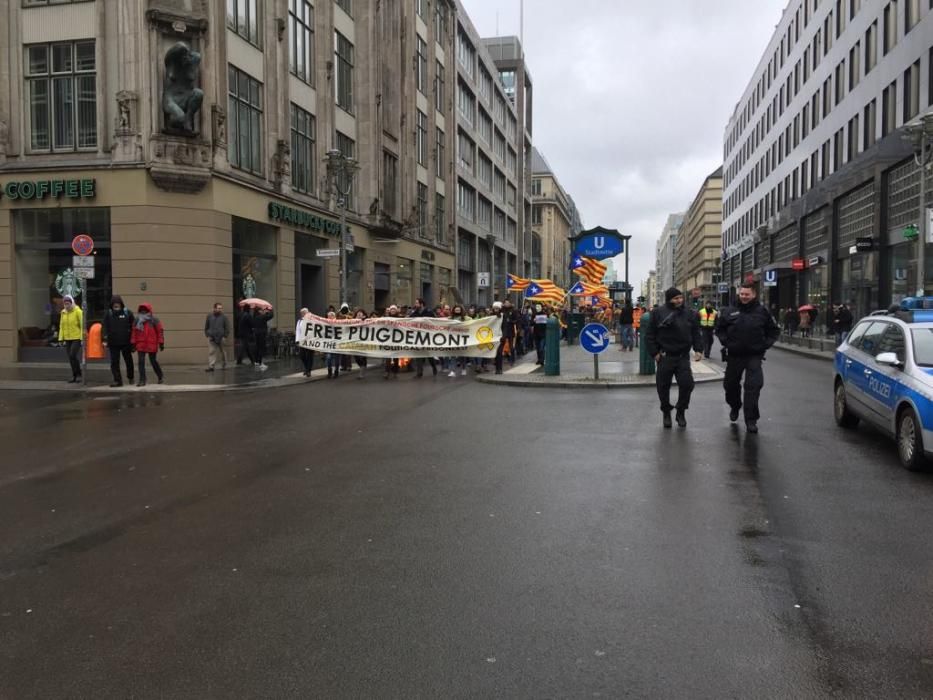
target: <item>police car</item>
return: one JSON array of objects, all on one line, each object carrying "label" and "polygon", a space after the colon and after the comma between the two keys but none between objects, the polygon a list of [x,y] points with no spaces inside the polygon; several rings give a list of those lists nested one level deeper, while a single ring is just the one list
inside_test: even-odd
[{"label": "police car", "polygon": [[895,438],[899,457],[903,465],[911,470],[925,468],[928,459],[933,459],[933,297],[904,299],[899,310],[891,312],[877,312],[859,321],[835,354],[834,415],[838,426],[852,428],[862,419]]}]

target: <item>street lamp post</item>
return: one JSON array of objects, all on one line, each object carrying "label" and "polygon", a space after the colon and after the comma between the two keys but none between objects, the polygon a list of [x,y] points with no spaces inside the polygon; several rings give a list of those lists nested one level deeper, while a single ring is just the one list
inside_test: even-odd
[{"label": "street lamp post", "polygon": [[908,125],[906,132],[908,137],[913,143],[917,150],[914,154],[914,159],[920,170],[919,195],[919,211],[917,267],[917,287],[916,296],[925,296],[925,260],[926,246],[928,239],[928,220],[926,202],[926,169],[933,159],[933,113],[927,113],[916,123]]},{"label": "street lamp post", "polygon": [[489,298],[489,306],[491,307],[495,299],[495,247],[496,237],[492,234],[487,234],[486,239],[490,254],[490,275]]},{"label": "street lamp post", "polygon": [[[346,156],[337,149],[330,149],[326,155],[325,162],[335,201],[340,210],[340,236],[339,240],[340,250],[340,304],[349,303],[347,296],[347,248],[349,243],[347,235],[346,212],[349,196],[352,190],[352,179],[359,166],[355,160]],[[345,190],[341,189],[339,182],[342,176],[346,179]]]}]

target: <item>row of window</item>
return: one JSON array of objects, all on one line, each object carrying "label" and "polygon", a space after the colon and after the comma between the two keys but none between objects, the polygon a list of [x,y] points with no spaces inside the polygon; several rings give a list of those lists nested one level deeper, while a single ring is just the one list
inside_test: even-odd
[{"label": "row of window", "polygon": [[[772,127],[803,88],[820,63],[821,57],[827,54],[832,45],[834,10],[830,10],[822,28],[816,28],[811,44],[804,49],[802,56],[776,91],[770,103],[757,122],[753,131],[745,140],[732,162],[728,162],[743,133],[770,89],[793,46],[793,36],[799,38],[799,18],[801,11],[799,7],[795,20],[791,20],[787,32],[751,97],[746,103],[740,118],[735,123],[725,144],[726,176],[727,184],[742,168]],[[876,20],[852,46],[848,54],[848,64],[844,58],[829,79],[835,78],[837,105],[846,93],[846,76],[849,92],[857,85],[862,75],[867,75],[877,63],[878,50],[878,21]],[[919,0],[892,0],[885,7],[883,14],[883,25],[882,55],[886,55],[898,42],[897,18],[899,1],[905,3],[904,33],[911,31],[919,22],[921,13]],[[844,32],[846,11],[843,4],[846,0],[837,0],[835,34],[837,38]],[[850,19],[861,9],[861,0],[848,0]],[[928,1],[933,9],[933,0]]]},{"label": "row of window", "polygon": [[[789,202],[803,194],[812,186],[838,169],[875,143],[878,132],[878,99],[873,99],[850,118],[844,127],[836,131],[831,140],[826,141],[786,177],[726,231],[727,244],[734,242],[755,229]],[[724,199],[723,210],[725,219],[741,207],[746,198],[758,193],[758,188],[785,159],[789,159],[801,140],[818,121],[811,122],[807,110],[812,108],[812,115],[818,115],[819,107],[814,95],[814,101],[804,108],[801,119],[796,118],[775,141],[732,193]],[[902,123],[906,123],[920,112],[921,61],[919,59],[906,69],[900,80]],[[881,137],[885,137],[897,128],[898,81],[893,81],[881,92]],[[929,104],[933,107],[933,48],[930,48],[927,59]]]},{"label": "row of window", "polygon": [[477,223],[509,243],[516,243],[517,222],[510,217],[467,183],[458,179],[457,191],[459,215],[469,221]]},{"label": "row of window", "polygon": [[[506,100],[498,91],[494,90],[492,76],[483,64],[479,61],[479,81],[476,80],[477,67],[477,56],[476,51],[464,29],[460,26],[457,37],[457,53],[458,63],[463,67],[465,72],[476,84],[480,101],[491,107],[495,120],[500,124],[507,127],[514,141],[517,134],[517,120],[507,107]],[[509,101],[514,105],[516,76],[514,71],[500,71],[499,76],[501,86]],[[475,104],[472,90],[463,83],[460,83],[469,94],[469,101]],[[470,119],[472,124],[472,114],[464,114]]]}]

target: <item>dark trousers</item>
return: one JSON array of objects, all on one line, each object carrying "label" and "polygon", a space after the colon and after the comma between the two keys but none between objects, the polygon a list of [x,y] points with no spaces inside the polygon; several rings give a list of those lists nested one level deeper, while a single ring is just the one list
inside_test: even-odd
[{"label": "dark trousers", "polygon": [[503,338],[498,345],[495,358],[495,370],[500,373],[502,372],[504,362],[503,362],[505,354],[504,349],[505,343],[508,342],[509,346],[509,351],[507,355],[511,364],[514,364],[514,353],[513,355],[514,338]]},{"label": "dark trousers", "polygon": [[546,336],[535,336],[535,347],[537,355],[537,361],[539,364],[543,364],[545,359],[545,348]]},{"label": "dark trousers", "polygon": [[127,380],[132,382],[134,377],[134,372],[131,346],[127,345],[119,346],[109,345],[110,364],[114,382],[122,384],[122,376],[120,366],[120,360],[122,355],[126,368]]},{"label": "dark trousers", "polygon": [[82,346],[82,342],[79,340],[65,340],[66,351],[74,378],[80,377],[82,374],[81,368]]},{"label": "dark trousers", "polygon": [[241,364],[244,356],[248,358],[251,364],[255,362],[254,356],[250,346],[251,338],[248,336],[242,336],[237,347],[236,360],[237,364]]},{"label": "dark trousers", "polygon": [[714,327],[701,327],[704,343],[704,354],[705,358],[710,358],[712,348],[714,341]]},{"label": "dark trousers", "polygon": [[138,359],[139,381],[144,383],[146,380],[146,357],[148,356],[153,369],[158,379],[162,381],[163,373],[157,359],[157,353],[155,352],[148,353],[138,352]]},{"label": "dark trousers", "polygon": [[[688,352],[678,356],[662,355],[657,367],[656,378],[656,384],[659,397],[661,410],[667,412],[675,408],[679,411],[688,409],[691,394],[694,388],[694,380],[690,364],[690,354]],[[676,406],[672,406],[670,402],[670,392],[672,381],[676,377],[678,387],[678,398]]]},{"label": "dark trousers", "polygon": [[[724,380],[725,400],[730,407],[736,409],[744,408],[744,416],[746,421],[756,421],[760,418],[759,409],[759,398],[764,382],[762,363],[762,356],[730,356],[727,360],[727,365]],[[742,395],[742,380],[744,372],[744,401]]]},{"label": "dark trousers", "polygon": [[257,364],[261,364],[266,351],[266,343],[267,335],[264,333],[255,333],[255,343],[256,347],[255,354],[255,361]]},{"label": "dark trousers", "polygon": [[424,358],[414,358],[414,364],[417,376],[421,377],[423,374],[425,362],[427,360],[431,367],[434,375],[437,375],[437,362],[434,357]]},{"label": "dark trousers", "polygon": [[305,372],[309,374],[312,370],[313,360],[313,351],[307,348],[299,348],[299,355]]}]

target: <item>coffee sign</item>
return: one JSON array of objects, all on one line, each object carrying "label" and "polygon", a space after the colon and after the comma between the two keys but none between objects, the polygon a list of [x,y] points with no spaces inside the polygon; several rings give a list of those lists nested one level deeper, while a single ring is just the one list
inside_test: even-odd
[{"label": "coffee sign", "polygon": [[96,179],[57,179],[56,180],[20,181],[11,181],[4,183],[0,192],[0,197],[5,197],[11,201],[18,200],[28,201],[32,200],[57,199],[88,199],[96,197]]}]

